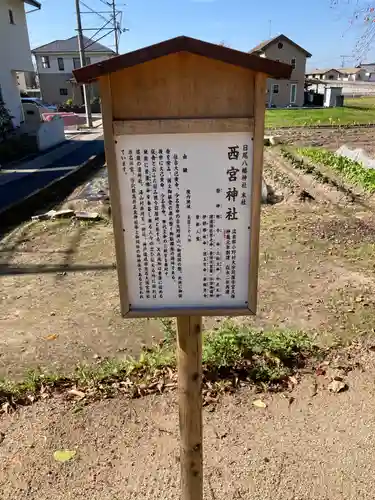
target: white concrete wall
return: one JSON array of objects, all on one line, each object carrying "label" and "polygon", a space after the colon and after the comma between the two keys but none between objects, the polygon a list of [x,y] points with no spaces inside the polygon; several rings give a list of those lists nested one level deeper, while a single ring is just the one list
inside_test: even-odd
[{"label": "white concrete wall", "polygon": [[57,117],[52,120],[47,122],[42,122],[37,132],[37,142],[39,151],[42,151],[60,143],[65,141],[64,124],[62,117]]},{"label": "white concrete wall", "polygon": [[[14,126],[18,126],[22,120],[23,116],[20,99],[19,88],[17,84],[16,71],[33,71],[29,40],[26,21],[24,2],[19,0],[0,0],[0,85],[2,98],[13,117]],[[10,24],[9,13],[9,9],[13,12],[14,24]]]},{"label": "white concrete wall", "polygon": [[20,91],[25,91],[26,89],[26,76],[25,72],[18,72],[16,73],[17,83]]},{"label": "white concrete wall", "polygon": [[[42,74],[59,73],[72,73],[74,67],[73,62],[73,58],[79,57],[79,53],[63,54],[50,54],[46,53],[40,54],[35,55],[36,64],[38,73]],[[89,53],[87,55],[90,59],[90,63],[93,64],[107,59],[111,56],[107,55],[93,55]],[[49,56],[50,68],[43,68],[42,63],[42,56]],[[58,57],[62,57],[64,61],[64,70],[59,70],[58,63]]]},{"label": "white concrete wall", "polygon": [[375,96],[375,82],[360,82],[362,81],[350,82],[337,81],[333,82],[329,82],[322,84],[314,84],[310,87],[320,93],[324,93],[325,87],[331,85],[334,87],[342,87],[342,94],[345,96]]}]

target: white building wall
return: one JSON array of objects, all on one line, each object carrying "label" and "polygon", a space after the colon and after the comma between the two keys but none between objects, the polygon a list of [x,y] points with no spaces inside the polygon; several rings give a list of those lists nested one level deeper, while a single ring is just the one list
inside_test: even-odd
[{"label": "white building wall", "polygon": [[[0,84],[2,99],[14,118],[13,119],[14,125],[18,126],[23,118],[23,114],[20,99],[19,88],[17,84],[16,71],[33,71],[29,40],[26,21],[24,2],[20,0],[0,0]],[[14,24],[11,24],[9,16],[9,9],[13,14]]]}]

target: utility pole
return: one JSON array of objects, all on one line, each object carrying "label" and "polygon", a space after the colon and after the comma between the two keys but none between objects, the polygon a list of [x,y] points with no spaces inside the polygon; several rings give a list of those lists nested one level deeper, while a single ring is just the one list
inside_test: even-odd
[{"label": "utility pole", "polygon": [[[87,66],[86,65],[85,50],[84,43],[82,27],[80,7],[80,0],[75,0],[76,9],[77,25],[77,35],[81,67]],[[87,124],[88,127],[92,127],[93,123],[92,122],[91,108],[90,99],[90,87],[86,85],[83,85],[83,92],[85,108],[86,112]]]},{"label": "utility pole", "polygon": [[344,55],[340,55],[340,56],[342,59],[341,68],[344,68],[345,67],[346,59],[349,59],[353,56]]},{"label": "utility pole", "polygon": [[115,0],[112,0],[112,7],[113,23],[115,42],[115,50],[117,56],[119,53],[119,46],[118,33],[117,18],[117,14],[116,9]]}]

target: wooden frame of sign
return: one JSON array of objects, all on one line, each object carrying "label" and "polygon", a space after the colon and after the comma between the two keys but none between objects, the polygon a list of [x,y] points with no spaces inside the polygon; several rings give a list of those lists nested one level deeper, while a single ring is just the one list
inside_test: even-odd
[{"label": "wooden frame of sign", "polygon": [[[73,71],[79,84],[99,80],[101,97],[106,157],[107,161],[122,315],[126,317],[155,317],[176,316],[178,320],[178,352],[180,407],[182,499],[187,500],[200,500],[202,496],[202,480],[201,317],[210,315],[225,316],[255,314],[256,310],[264,123],[267,78],[290,78],[291,67],[281,63],[187,37],[179,37]],[[214,156],[226,137],[242,139],[244,159],[252,149],[252,167],[247,178],[247,169],[243,170],[244,207],[241,213],[247,220],[245,230],[236,235],[236,239],[242,237],[242,266],[246,262],[241,275],[247,274],[240,301],[216,304],[215,286],[211,280],[209,301],[204,294],[196,303],[190,299],[190,305],[165,307],[162,292],[157,307],[137,307],[132,304],[135,294],[129,287],[137,262],[134,251],[127,260],[126,252],[132,251],[133,241],[126,242],[124,234],[132,229],[125,220],[128,213],[138,211],[139,205],[124,207],[131,197],[132,190],[124,191],[124,173],[134,175],[133,149],[140,152],[141,144],[152,145],[155,137],[159,142],[164,136],[191,150],[190,139],[197,142],[204,154],[212,155],[215,166],[222,160]],[[145,175],[146,151],[139,169],[139,176]],[[193,169],[199,158],[194,153],[189,168]],[[151,150],[156,163],[155,149],[146,149],[148,163]],[[228,208],[228,213],[235,219],[237,208]],[[231,192],[237,196],[240,188],[239,184]],[[219,171],[229,173],[229,164]],[[214,222],[210,221],[210,231],[214,232]],[[229,276],[227,296],[231,296]],[[189,266],[190,274],[194,274],[195,267]],[[225,148],[233,152],[238,146]],[[176,153],[176,161],[183,161]],[[217,232],[225,231],[215,226]],[[218,186],[217,193],[224,191]],[[224,272],[219,265],[218,272]]]}]

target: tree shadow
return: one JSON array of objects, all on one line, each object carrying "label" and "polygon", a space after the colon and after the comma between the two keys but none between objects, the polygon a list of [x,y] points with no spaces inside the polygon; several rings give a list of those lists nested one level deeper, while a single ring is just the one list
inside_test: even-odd
[{"label": "tree shadow", "polygon": [[47,265],[43,264],[27,265],[18,265],[0,264],[0,275],[1,276],[40,274],[57,274],[61,273],[62,276],[72,272],[101,271],[116,270],[116,263],[112,264],[79,264]]},{"label": "tree shadow", "polygon": [[[0,277],[8,276],[38,274],[56,274],[56,281],[61,280],[67,273],[91,271],[111,271],[116,269],[116,264],[85,264],[74,264],[74,259],[78,252],[82,240],[92,226],[88,224],[81,225],[77,225],[72,235],[70,235],[67,247],[63,249],[24,249],[19,247],[24,243],[30,240],[29,235],[31,236],[30,228],[33,223],[29,223],[16,229],[5,237],[5,246],[0,247]],[[12,264],[12,260],[16,255],[29,254],[56,255],[61,256],[61,262],[56,264]]]}]

